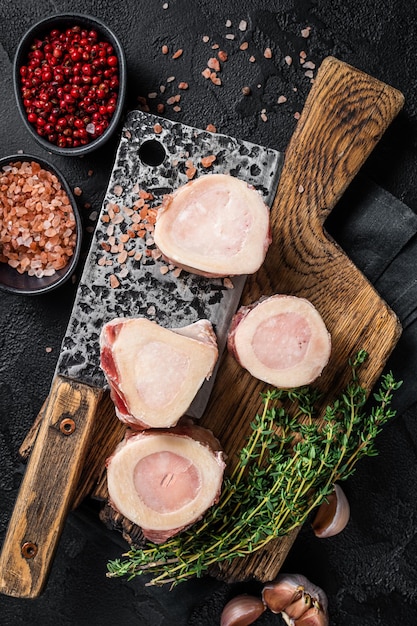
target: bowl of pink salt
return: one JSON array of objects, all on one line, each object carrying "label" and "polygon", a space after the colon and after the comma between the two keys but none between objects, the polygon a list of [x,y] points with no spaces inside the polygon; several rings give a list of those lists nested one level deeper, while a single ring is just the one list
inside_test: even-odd
[{"label": "bowl of pink salt", "polygon": [[73,276],[78,262],[81,248],[82,226],[75,199],[68,184],[61,173],[47,161],[35,156],[19,154],[0,158],[0,289],[14,293],[26,295],[38,295],[56,289]]}]

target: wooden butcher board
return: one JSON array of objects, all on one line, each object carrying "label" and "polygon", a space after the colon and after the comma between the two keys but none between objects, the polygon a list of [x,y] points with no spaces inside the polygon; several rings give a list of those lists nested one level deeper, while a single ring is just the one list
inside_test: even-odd
[{"label": "wooden butcher board", "polygon": [[[272,242],[263,266],[256,274],[247,278],[239,302],[248,305],[263,296],[278,293],[291,294],[308,298],[320,312],[332,336],[332,356],[318,384],[323,393],[323,409],[345,385],[349,376],[348,359],[360,349],[368,350],[369,358],[360,371],[360,381],[369,391],[376,382],[401,333],[398,319],[368,281],[324,230],[324,221],[403,104],[403,96],[391,87],[330,56],[322,63],[292,138],[287,148],[277,191],[271,207]],[[222,443],[232,468],[250,432],[250,423],[260,408],[260,395],[267,385],[254,379],[225,351],[221,359],[200,423],[212,430]],[[106,498],[104,462],[123,435],[123,427],[115,417],[111,401],[105,397],[98,415],[90,449],[73,503],[75,508],[87,494]],[[271,580],[276,576],[296,536],[292,535],[273,541],[263,550],[219,568],[219,576],[228,580],[241,580],[253,577],[262,581]],[[36,424],[22,447],[22,454],[28,456],[36,431]],[[189,159],[195,163],[201,155],[201,145],[197,145],[195,155],[191,144]],[[215,151],[207,143],[203,156]],[[117,181],[117,168],[112,175],[112,189]],[[244,170],[238,174],[246,178]]]}]

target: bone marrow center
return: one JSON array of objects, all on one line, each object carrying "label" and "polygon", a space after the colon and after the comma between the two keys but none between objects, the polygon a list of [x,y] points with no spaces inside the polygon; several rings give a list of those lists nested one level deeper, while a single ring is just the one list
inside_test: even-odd
[{"label": "bone marrow center", "polygon": [[196,498],[201,487],[201,481],[199,473],[193,462],[189,459],[170,451],[163,451],[153,453],[139,460],[134,469],[134,486],[139,497],[147,507],[159,513],[171,513],[184,507]]},{"label": "bone marrow center", "polygon": [[258,326],[254,334],[252,341],[252,345],[253,351],[257,359],[267,367],[276,370],[288,369],[296,366],[304,359],[311,337],[311,330],[309,325],[303,316],[293,312],[284,312],[276,315],[262,321]]},{"label": "bone marrow center", "polygon": [[[165,343],[158,341],[153,341],[145,344],[138,350],[136,360],[136,383],[137,391],[147,406],[156,410],[163,407],[172,402],[179,393],[186,381],[190,365],[190,357],[185,352]],[[155,378],[161,381],[161,384],[155,385]]]},{"label": "bone marrow center", "polygon": [[240,205],[236,205],[234,200],[227,191],[218,188],[191,196],[188,204],[177,215],[171,226],[173,238],[189,251],[200,254],[208,255],[212,254],[224,257],[231,257],[237,254],[243,247],[253,221],[251,214]]}]

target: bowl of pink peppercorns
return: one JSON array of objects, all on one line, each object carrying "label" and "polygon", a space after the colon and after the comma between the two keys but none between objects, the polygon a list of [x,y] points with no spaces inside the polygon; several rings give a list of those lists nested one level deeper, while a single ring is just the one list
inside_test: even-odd
[{"label": "bowl of pink peppercorns", "polygon": [[126,63],[123,49],[115,34],[97,18],[75,13],[52,15],[38,22],[27,31],[20,42],[14,60],[14,83],[16,100],[23,122],[36,141],[51,153],[72,156],[84,155],[102,146],[116,130],[123,111],[126,89]]}]

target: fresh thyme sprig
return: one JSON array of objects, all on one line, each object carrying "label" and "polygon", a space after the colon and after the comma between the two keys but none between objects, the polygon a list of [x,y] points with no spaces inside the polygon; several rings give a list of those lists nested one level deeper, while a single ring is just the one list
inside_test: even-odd
[{"label": "fresh thyme sprig", "polygon": [[311,512],[332,492],[334,483],[347,478],[351,475],[358,460],[364,456],[374,456],[376,452],[374,441],[382,426],[396,414],[391,408],[392,393],[400,386],[391,373],[383,375],[379,391],[374,394],[375,406],[367,413],[364,408],[367,398],[366,390],[359,384],[358,369],[368,356],[362,349],[351,362],[351,381],[337,400],[327,407],[322,420],[317,420],[316,404],[319,397],[317,390],[307,387],[288,390],[271,389],[262,395],[263,409],[251,423],[252,432],[245,446],[240,452],[239,461],[232,475],[225,479],[219,502],[197,523],[189,529],[159,546],[152,545],[144,549],[132,549],[121,558],[108,562],[108,577],[126,576],[130,579],[143,573],[152,574],[151,584],[175,584],[192,577],[199,577],[214,564],[250,554],[264,547],[273,539],[287,534],[304,523]]}]

